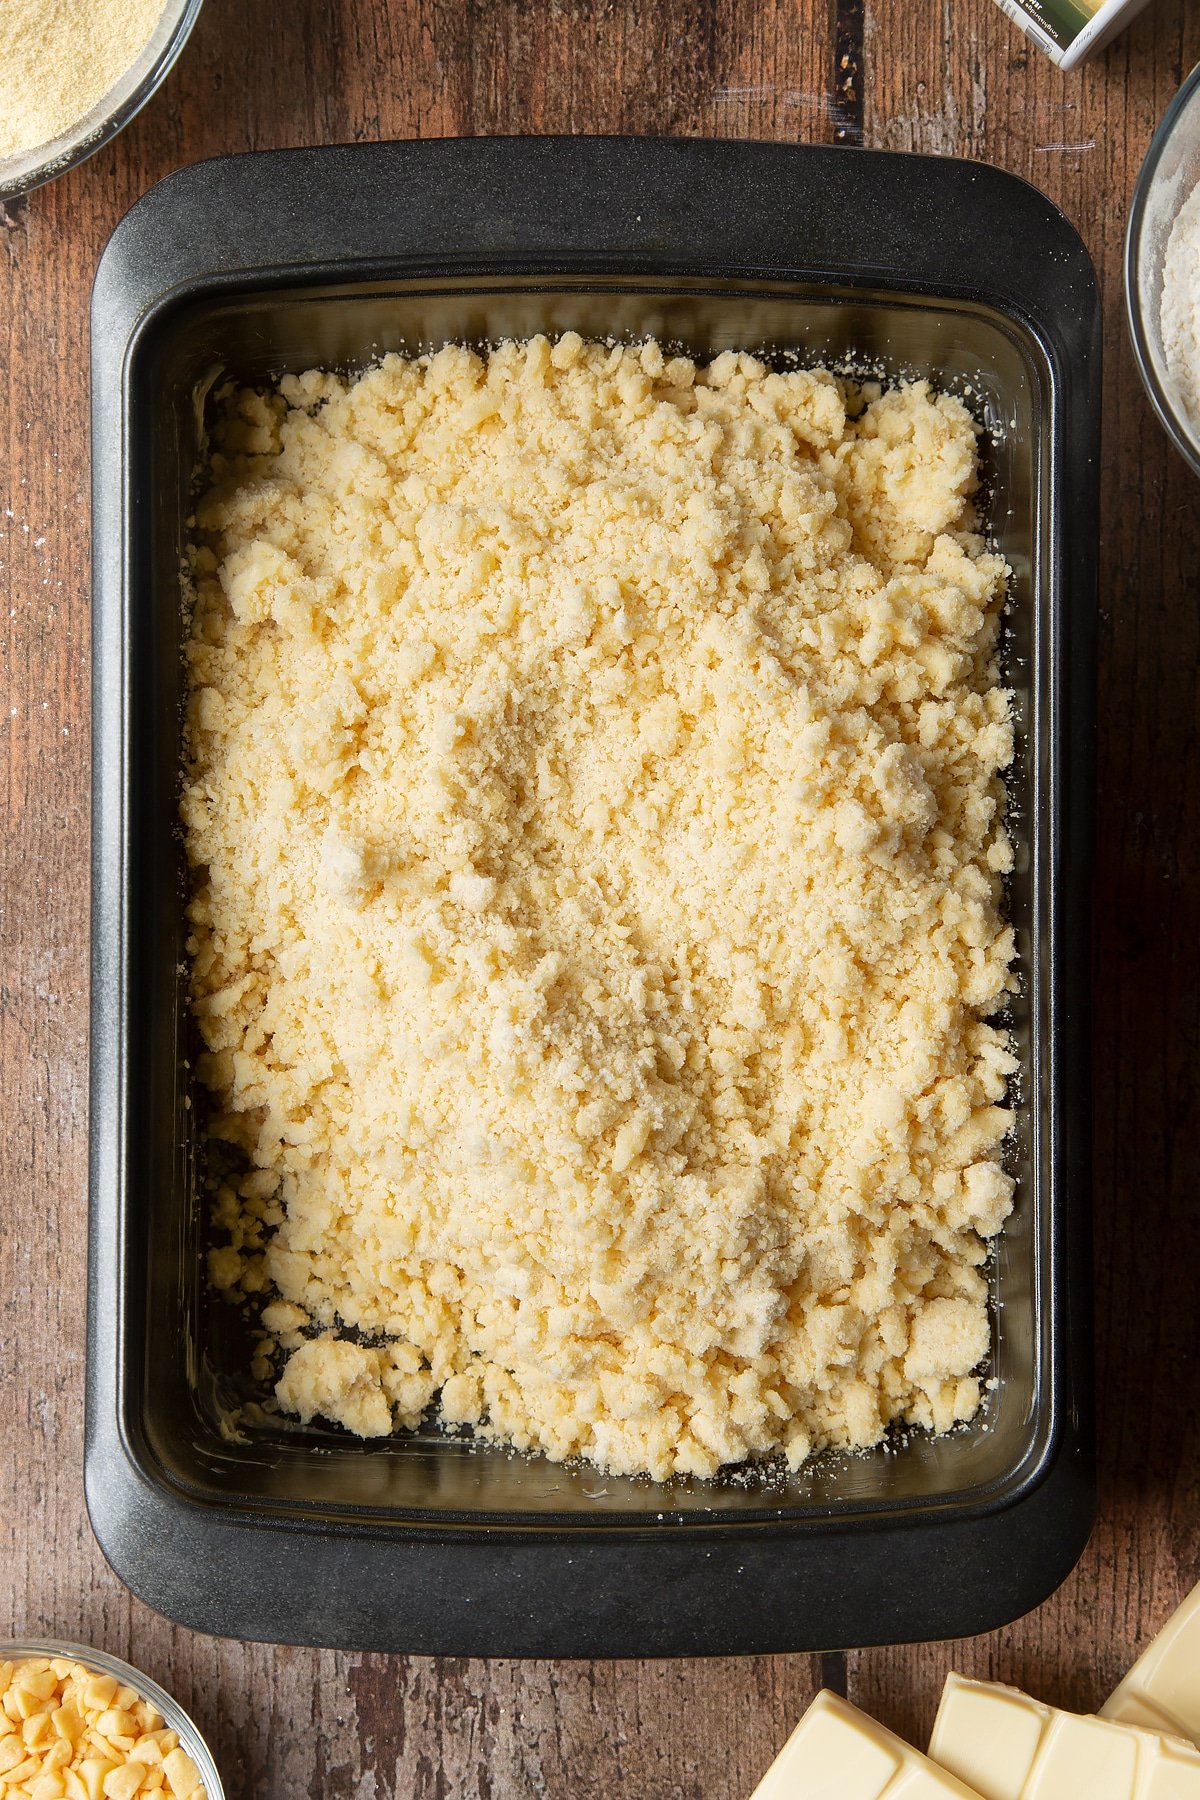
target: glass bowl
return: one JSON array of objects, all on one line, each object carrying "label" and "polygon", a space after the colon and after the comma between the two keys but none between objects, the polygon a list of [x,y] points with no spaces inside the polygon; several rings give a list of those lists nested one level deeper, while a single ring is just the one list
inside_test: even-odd
[{"label": "glass bowl", "polygon": [[203,0],[166,0],[161,15],[143,51],[95,106],[58,137],[29,150],[0,158],[0,203],[13,199],[54,178],[87,159],[120,132],[144,106],[162,84],[184,46],[198,16]]},{"label": "glass bowl", "polygon": [[1126,240],[1125,287],[1128,323],[1139,373],[1165,429],[1193,471],[1200,476],[1200,413],[1190,410],[1178,380],[1167,362],[1162,331],[1163,268],[1170,234],[1180,210],[1200,182],[1200,64],[1188,76],[1169,107],[1151,143],[1135,185]]},{"label": "glass bowl", "polygon": [[104,1651],[72,1643],[46,1640],[36,1641],[0,1642],[0,1661],[15,1661],[26,1658],[64,1658],[82,1663],[90,1670],[111,1676],[136,1690],[140,1698],[150,1703],[162,1714],[167,1728],[177,1732],[181,1745],[199,1769],[207,1800],[224,1800],[224,1789],[210,1750],[197,1726],[176,1700],[141,1671]]}]

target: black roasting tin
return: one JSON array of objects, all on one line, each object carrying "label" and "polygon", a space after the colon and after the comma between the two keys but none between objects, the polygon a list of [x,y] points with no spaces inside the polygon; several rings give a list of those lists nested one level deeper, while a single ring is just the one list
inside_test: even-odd
[{"label": "black roasting tin", "polygon": [[[413,1653],[595,1657],[793,1651],[964,1635],[1000,1625],[1036,1605],[1066,1576],[1085,1543],[1093,1511],[1087,991],[1100,310],[1092,267],[1073,227],[1034,189],[995,168],[948,159],[757,143],[604,139],[501,139],[339,147],[229,157],[186,169],[155,186],[119,225],[101,263],[93,300],[94,766],[89,1332],[86,1485],[93,1527],[115,1570],[154,1608],[196,1629],[239,1637]],[[205,1216],[186,991],[179,795],[183,543],[204,430],[202,397],[218,373],[256,384],[313,366],[362,367],[380,353],[565,330],[635,340],[651,332],[706,358],[724,348],[929,379],[965,397],[983,422],[988,528],[1013,569],[1002,664],[1020,719],[1009,809],[1018,862],[1009,887],[1021,986],[1014,1003],[1017,1206],[991,1261],[995,1321],[988,1401],[976,1422],[938,1439],[916,1431],[868,1453],[819,1456],[797,1476],[753,1469],[713,1483],[617,1479],[425,1430],[372,1444],[276,1418],[230,1424],[244,1346],[204,1281]]]}]

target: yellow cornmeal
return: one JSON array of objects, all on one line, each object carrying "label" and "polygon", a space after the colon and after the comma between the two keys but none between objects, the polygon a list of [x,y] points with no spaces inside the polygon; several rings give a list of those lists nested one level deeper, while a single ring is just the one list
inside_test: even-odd
[{"label": "yellow cornmeal", "polygon": [[868,1445],[901,1419],[941,1429],[976,1412],[989,1332],[981,1262],[1012,1201],[998,1158],[1012,1058],[1004,1031],[984,1021],[1004,999],[1014,947],[999,910],[1010,857],[999,774],[1012,756],[1010,697],[997,684],[995,645],[1005,566],[975,535],[976,431],[963,405],[918,383],[878,395],[849,419],[843,385],[823,371],[780,374],[732,352],[702,370],[652,343],[620,349],[567,337],[383,362],[351,385],[317,372],[232,401],[197,526],[184,823],[198,886],[190,909],[192,988],[220,1135],[243,1148],[254,1171],[219,1197],[216,1285],[269,1299],[264,1350],[292,1352],[275,1391],[284,1409],[374,1437],[437,1406],[443,1419],[518,1446],[665,1479],[781,1452],[793,1468],[820,1445]]},{"label": "yellow cornmeal", "polygon": [[22,155],[51,142],[79,123],[119,82],[147,46],[164,11],[165,0],[0,0],[0,158]]}]

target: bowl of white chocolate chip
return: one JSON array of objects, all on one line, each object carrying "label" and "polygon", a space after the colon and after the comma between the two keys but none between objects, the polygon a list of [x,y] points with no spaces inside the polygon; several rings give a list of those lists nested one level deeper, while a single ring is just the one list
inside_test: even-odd
[{"label": "bowl of white chocolate chip", "polygon": [[154,1795],[166,1800],[224,1800],[224,1790],[210,1751],[194,1722],[172,1697],[140,1671],[99,1650],[57,1641],[0,1643],[0,1788],[6,1800],[141,1800]]}]

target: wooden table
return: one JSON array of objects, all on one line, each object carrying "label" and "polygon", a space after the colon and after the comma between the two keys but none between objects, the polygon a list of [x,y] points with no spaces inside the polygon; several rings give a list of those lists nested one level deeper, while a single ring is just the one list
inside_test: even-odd
[{"label": "wooden table", "polygon": [[[1121,317],[1121,242],[1132,184],[1155,123],[1200,50],[1200,10],[1159,0],[1096,65],[1064,77],[1022,39],[990,0],[770,0],[208,0],[191,44],[165,88],[123,137],[70,176],[0,213],[0,718],[6,737],[0,788],[0,1082],[7,1124],[0,1142],[0,1633],[75,1637],[126,1655],[176,1692],[210,1734],[232,1800],[535,1800],[744,1800],[817,1686],[835,1684],[921,1743],[948,1666],[1014,1681],[1067,1706],[1092,1708],[1200,1573],[1200,1027],[1200,488],[1168,446],[1137,383]],[[1101,271],[1106,319],[1096,957],[1096,1217],[1101,1476],[1099,1525],[1078,1570],[1042,1609],[1007,1630],[964,1643],[817,1656],[614,1664],[443,1661],[320,1653],[205,1639],[173,1627],[132,1599],[106,1567],[86,1523],[83,1492],[88,866],[88,291],[106,237],[138,195],[172,168],[222,151],[379,137],[598,130],[776,138],[952,153],[1001,163],[1045,189],[1079,227]]]}]

